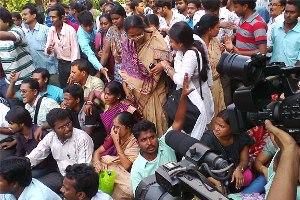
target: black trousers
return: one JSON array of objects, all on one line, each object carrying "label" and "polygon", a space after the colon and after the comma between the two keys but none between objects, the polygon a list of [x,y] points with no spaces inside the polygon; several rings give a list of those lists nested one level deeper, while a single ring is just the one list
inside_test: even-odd
[{"label": "black trousers", "polygon": [[58,66],[59,78],[60,86],[62,89],[66,87],[68,84],[67,82],[70,75],[71,67],[71,62],[69,61],[67,61],[60,59],[58,61]]}]

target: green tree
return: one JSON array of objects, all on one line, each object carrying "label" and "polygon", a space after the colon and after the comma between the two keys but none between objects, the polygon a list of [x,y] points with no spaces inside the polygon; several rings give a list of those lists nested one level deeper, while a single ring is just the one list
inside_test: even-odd
[{"label": "green tree", "polygon": [[20,11],[22,8],[26,3],[30,3],[34,1],[31,0],[7,0],[5,1],[6,5],[4,5],[8,10],[12,12],[15,11]]}]

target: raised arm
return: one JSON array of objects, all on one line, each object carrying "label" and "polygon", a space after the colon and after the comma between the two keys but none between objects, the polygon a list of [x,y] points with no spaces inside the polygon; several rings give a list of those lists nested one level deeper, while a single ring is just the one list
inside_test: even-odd
[{"label": "raised arm", "polygon": [[183,127],[185,121],[185,117],[187,108],[187,101],[188,95],[193,91],[189,89],[189,82],[190,84],[189,78],[187,72],[184,76],[183,86],[182,89],[182,93],[179,102],[177,110],[174,121],[172,125],[172,129],[177,131],[181,131]]},{"label": "raised arm", "polygon": [[0,31],[0,40],[6,40],[17,41],[17,37],[12,33],[8,31]]}]

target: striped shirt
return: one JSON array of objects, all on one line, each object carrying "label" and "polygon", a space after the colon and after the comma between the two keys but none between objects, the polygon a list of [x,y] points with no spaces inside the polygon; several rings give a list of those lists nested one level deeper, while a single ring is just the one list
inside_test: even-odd
[{"label": "striped shirt", "polygon": [[267,44],[267,25],[257,12],[255,12],[245,20],[241,19],[239,26],[236,33],[236,47],[241,51],[249,51],[258,49],[258,45],[263,44]]},{"label": "striped shirt", "polygon": [[33,64],[32,58],[27,47],[27,44],[24,33],[19,27],[14,26],[8,31],[16,36],[16,41],[6,40],[0,40],[0,56],[2,64],[3,69],[6,75],[8,84],[9,76],[9,74],[14,71],[17,72],[21,72],[20,75],[19,80],[16,84],[20,84],[23,79],[30,77],[32,72],[35,68]]}]

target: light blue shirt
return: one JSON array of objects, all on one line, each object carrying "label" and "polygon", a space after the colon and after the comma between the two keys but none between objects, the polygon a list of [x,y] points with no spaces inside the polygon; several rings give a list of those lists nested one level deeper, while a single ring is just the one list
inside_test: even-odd
[{"label": "light blue shirt", "polygon": [[132,166],[131,173],[131,180],[133,192],[135,194],[136,187],[137,187],[141,180],[149,176],[154,174],[158,167],[167,163],[176,161],[176,157],[175,152],[172,148],[167,145],[165,141],[165,133],[160,139],[159,137],[159,144],[157,157],[154,160],[150,161],[146,160],[140,153],[137,158],[134,162]]},{"label": "light blue shirt", "polygon": [[[19,200],[61,200],[61,198],[54,192],[42,183],[36,179],[33,178],[32,181],[29,186],[25,187],[25,188],[18,199]],[[16,200],[16,198],[11,194],[0,194],[0,200]]]},{"label": "light blue shirt", "polygon": [[49,72],[51,74],[55,74],[57,73],[58,63],[57,59],[53,56],[46,55],[44,52],[47,40],[48,33],[49,29],[50,28],[45,25],[41,25],[43,24],[36,23],[36,24],[33,30],[28,29],[30,28],[25,28],[24,31],[25,35],[28,45],[29,49],[29,53],[31,54],[33,62],[36,68],[46,68]]},{"label": "light blue shirt", "polygon": [[279,23],[272,29],[271,34],[271,38],[273,46],[272,56],[270,62],[284,62],[286,66],[294,66],[296,62],[300,60],[300,22],[298,22],[296,26],[291,30],[287,32],[285,32],[283,23]]},{"label": "light blue shirt", "polygon": [[93,66],[96,70],[100,70],[102,67],[102,66],[95,54],[95,53],[91,47],[91,44],[94,44],[94,42],[96,34],[96,29],[95,29],[90,33],[87,32],[80,26],[77,32],[77,36],[79,45],[82,52],[86,56],[88,60]]}]

